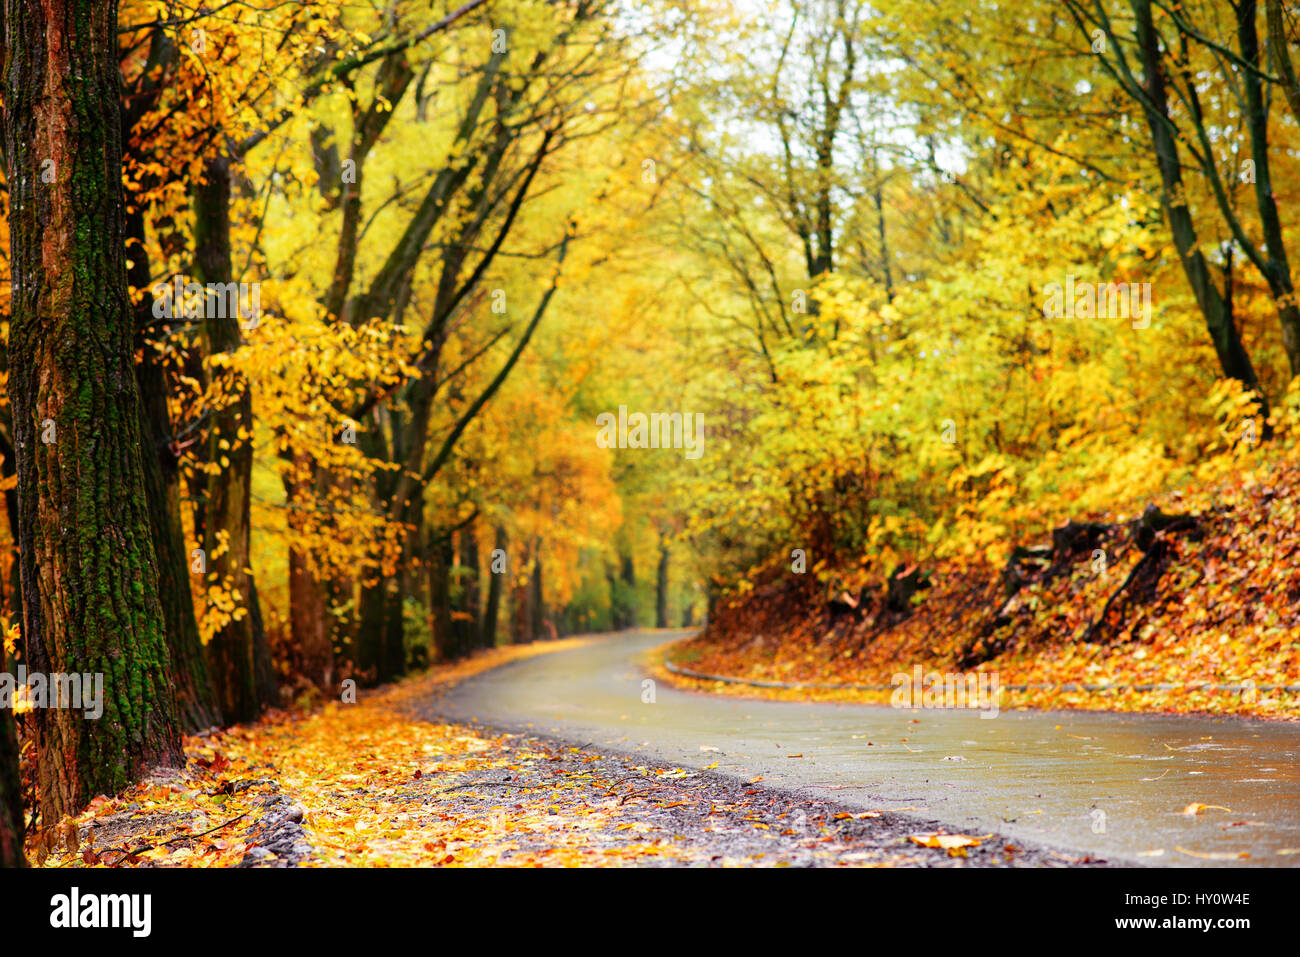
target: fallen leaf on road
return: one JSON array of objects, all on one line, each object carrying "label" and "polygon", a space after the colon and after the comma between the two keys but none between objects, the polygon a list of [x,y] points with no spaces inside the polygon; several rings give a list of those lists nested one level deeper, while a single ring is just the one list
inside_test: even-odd
[{"label": "fallen leaf on road", "polygon": [[1205,810],[1212,810],[1214,809],[1226,811],[1232,810],[1226,807],[1213,805],[1208,805],[1201,803],[1191,803],[1186,807],[1182,813],[1189,816],[1194,816]]},{"label": "fallen leaf on road", "polygon": [[1245,859],[1250,857],[1249,852],[1220,852],[1202,853],[1192,851],[1176,845],[1175,850],[1186,855],[1199,859],[1212,860],[1226,860]]},{"label": "fallen leaf on road", "polygon": [[944,849],[950,856],[959,857],[966,857],[965,848],[977,846],[981,843],[979,839],[967,835],[951,834],[929,833],[928,834],[910,835],[910,839],[917,844],[924,847]]}]

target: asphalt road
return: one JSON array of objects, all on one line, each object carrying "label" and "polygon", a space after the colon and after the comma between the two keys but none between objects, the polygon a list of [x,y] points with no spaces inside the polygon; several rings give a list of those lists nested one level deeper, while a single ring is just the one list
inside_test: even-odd
[{"label": "asphalt road", "polygon": [[[716,771],[747,781],[761,774],[763,786],[825,797],[862,809],[895,810],[946,823],[953,831],[979,836],[991,832],[1122,863],[1179,866],[1300,866],[1300,725],[1229,718],[1149,716],[1090,712],[1003,711],[990,720],[971,710],[895,709],[888,706],[764,701],[679,691],[659,683],[646,704],[645,652],[672,637],[661,633],[623,633],[585,647],[511,663],[459,684],[434,706],[446,718],[526,731],[697,768],[717,763]],[[1193,803],[1209,806],[1195,814],[1184,813]]]}]

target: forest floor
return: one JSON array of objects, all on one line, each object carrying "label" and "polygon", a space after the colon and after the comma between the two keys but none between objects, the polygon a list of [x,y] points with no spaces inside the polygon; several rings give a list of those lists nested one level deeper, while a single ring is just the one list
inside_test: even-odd
[{"label": "forest floor", "polygon": [[[1129,514],[1061,517],[1036,540],[1007,543],[1008,559],[955,561],[868,575],[860,572],[794,574],[788,564],[752,575],[753,588],[741,597],[721,601],[707,631],[669,652],[673,663],[696,674],[786,684],[796,687],[763,687],[689,677],[657,669],[656,677],[690,688],[752,697],[889,702],[897,675],[988,672],[998,676],[1002,707],[1071,708],[1300,718],[1300,466],[1293,457],[1137,506]],[[828,688],[824,685],[866,685],[872,688]]]},{"label": "forest floor", "polygon": [[49,867],[531,866],[1064,866],[1102,863],[987,835],[950,834],[934,822],[795,796],[703,771],[638,759],[588,746],[570,747],[527,734],[504,734],[421,718],[431,699],[463,679],[508,661],[585,644],[581,638],[495,650],[362,695],[352,704],[333,702],[311,709],[272,713],[259,722],[185,738],[186,767],[156,774],[124,795],[97,798],[81,816],[29,838],[29,858]]}]

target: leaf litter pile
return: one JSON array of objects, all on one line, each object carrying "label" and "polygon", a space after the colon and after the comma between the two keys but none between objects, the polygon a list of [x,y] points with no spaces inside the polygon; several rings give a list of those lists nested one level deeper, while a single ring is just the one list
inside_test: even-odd
[{"label": "leaf litter pile", "polygon": [[501,650],[418,676],[350,703],[330,703],[309,712],[278,712],[257,723],[186,738],[186,768],[156,776],[117,798],[97,798],[81,816],[33,833],[28,851],[46,867],[535,866],[1065,866],[1090,862],[984,835],[948,835],[939,826],[890,812],[851,810],[828,800],[804,799],[721,776],[522,735],[498,734],[419,718],[431,698],[460,678],[515,657],[577,645],[570,641]]},{"label": "leaf litter pile", "polygon": [[1300,513],[1300,465],[1290,459],[1230,476],[1217,484],[1172,493],[1133,513],[1081,517],[1058,526],[997,557],[902,565],[885,575],[868,567],[851,585],[846,574],[792,575],[784,564],[764,569],[746,594],[722,603],[706,632],[669,652],[675,662],[700,674],[799,686],[774,689],[673,675],[650,662],[656,677],[686,687],[751,697],[888,702],[893,676],[919,665],[927,672],[996,672],[1003,690],[1000,706],[1230,714],[1300,719],[1300,544],[1294,530]]}]

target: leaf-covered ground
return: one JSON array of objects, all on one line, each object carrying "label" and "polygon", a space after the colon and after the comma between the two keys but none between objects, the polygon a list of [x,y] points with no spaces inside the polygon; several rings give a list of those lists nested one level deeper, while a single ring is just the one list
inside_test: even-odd
[{"label": "leaf-covered ground", "polygon": [[96,799],[83,815],[32,836],[29,855],[47,867],[544,866],[1060,866],[1103,863],[1006,841],[993,834],[952,834],[937,823],[887,810],[851,810],[830,800],[790,795],[715,774],[666,765],[647,765],[632,757],[515,734],[499,734],[421,719],[431,698],[455,681],[508,659],[577,645],[569,641],[506,649],[431,671],[348,704],[333,702],[310,712],[277,713],[260,722],[186,739],[187,767],[157,776],[120,797]]},{"label": "leaf-covered ground", "polygon": [[[1172,494],[1157,504],[1168,527],[1143,526],[1140,515],[1098,516],[1022,551],[1014,565],[954,564],[922,570],[930,582],[902,609],[891,607],[880,581],[855,593],[821,589],[806,576],[778,568],[742,598],[722,602],[708,631],[671,651],[672,660],[698,673],[791,683],[889,685],[893,676],[920,664],[925,672],[997,671],[1001,686],[1038,686],[1003,691],[1002,707],[1066,707],[1139,711],[1210,712],[1293,718],[1300,715],[1300,678],[1300,535],[1300,466],[1287,460],[1257,473],[1243,473],[1204,489]],[[888,701],[889,690],[774,689],[681,678],[658,669],[659,677],[697,688],[751,696]]]}]

